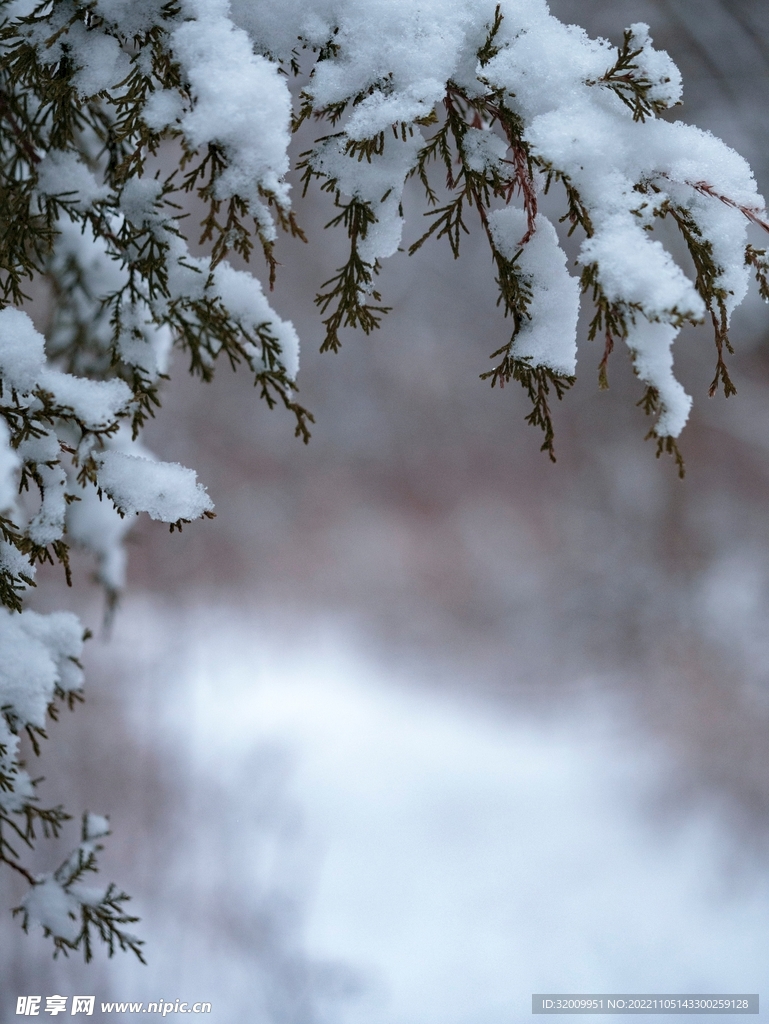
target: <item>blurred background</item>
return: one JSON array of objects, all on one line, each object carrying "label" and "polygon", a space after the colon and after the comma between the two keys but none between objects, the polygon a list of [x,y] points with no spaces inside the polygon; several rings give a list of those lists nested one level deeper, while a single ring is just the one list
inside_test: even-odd
[{"label": "blurred background", "polygon": [[[39,760],[46,799],[112,816],[102,874],[133,894],[149,966],[122,955],[83,967],[74,960],[52,962],[47,944],[3,916],[0,997],[9,1020],[18,994],[95,994],[98,1000],[211,1000],[213,1021],[294,1024],[492,1024],[529,1018],[531,992],[761,992],[769,978],[765,938],[769,921],[769,374],[767,310],[754,293],[735,318],[731,370],[738,396],[706,398],[716,359],[708,330],[690,330],[676,343],[676,370],[696,402],[681,443],[688,475],[680,482],[671,459],[656,460],[627,355],[614,352],[608,393],[597,391],[598,349],[581,342],[578,384],[556,411],[556,466],[539,451],[540,435],[524,423],[528,401],[516,385],[494,391],[477,378],[507,335],[495,301],[491,262],[480,238],[469,237],[459,262],[437,243],[388,261],[379,280],[391,313],[370,338],[350,333],[339,355],[318,355],[321,330],[311,296],[341,261],[341,240],[323,232],[329,209],[317,196],[296,203],[310,245],[284,240],[274,305],[296,324],[303,344],[300,397],[317,418],[309,447],[294,439],[289,417],[264,409],[246,376],[223,369],[210,387],[188,379],[182,358],[145,442],[162,458],[194,467],[216,503],[217,517],[170,537],[162,525],[142,521],[133,535],[129,590],[109,631],[87,559],[77,560],[76,607],[97,635],[88,650],[86,704],[53,727],[54,741]],[[673,114],[713,131],[748,158],[765,193],[769,188],[769,6],[754,0],[553,0],[554,14],[616,41],[627,24],[645,20],[684,73],[685,106]],[[73,605],[51,573],[37,607]],[[409,243],[419,232],[419,196],[407,195]],[[0,880],[3,907],[14,905],[22,891],[6,874]],[[55,862],[54,844],[43,844],[40,869]]]}]

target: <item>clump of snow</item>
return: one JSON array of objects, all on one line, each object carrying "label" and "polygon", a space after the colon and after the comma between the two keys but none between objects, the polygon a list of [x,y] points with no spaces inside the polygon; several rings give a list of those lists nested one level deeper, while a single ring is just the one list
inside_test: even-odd
[{"label": "clump of snow", "polygon": [[47,196],[59,196],[79,210],[86,210],[95,202],[106,198],[109,194],[109,188],[104,184],[99,182],[94,174],[76,154],[65,151],[55,150],[46,154],[38,166],[37,171],[38,179],[37,183],[40,193]]},{"label": "clump of snow", "polygon": [[[213,185],[217,199],[244,198],[268,242],[276,231],[265,197],[288,207],[290,96],[278,62],[290,60],[298,44],[324,49],[323,59],[316,62],[303,92],[317,110],[340,104],[339,130],[316,147],[309,164],[346,194],[368,204],[376,219],[358,243],[359,256],[369,266],[397,251],[402,233],[401,193],[427,137],[420,123],[438,108],[451,82],[473,99],[496,89],[521,122],[525,143],[545,172],[553,170],[578,192],[591,225],[579,261],[595,268],[597,283],[608,300],[627,313],[674,326],[704,319],[706,309],[695,285],[650,231],[672,203],[690,214],[704,243],[711,246],[727,318],[743,298],[749,277],[744,265],[745,217],[763,217],[764,205],[747,164],[714,136],[689,126],[662,121],[649,111],[638,121],[624,101],[636,86],[655,110],[681,102],[681,75],[668,54],[654,48],[648,25],[638,21],[627,30],[632,62],[617,72],[620,48],[553,17],[545,0],[503,1],[493,52],[480,66],[478,56],[495,16],[494,0],[429,0],[417,6],[380,0],[316,0],[254,5],[243,0],[184,0],[179,14],[164,12],[155,0],[127,6],[124,0],[100,0],[96,8],[110,30],[100,34],[79,24],[67,32],[83,91],[119,86],[127,58],[109,32],[139,32],[158,20],[165,24],[167,46],[182,71],[185,89],[151,88],[144,109],[145,122],[156,131],[178,125],[190,147],[219,146],[227,164]],[[148,224],[169,251],[169,296],[128,311],[116,344],[124,359],[152,373],[162,372],[160,358],[153,359],[152,332],[170,301],[216,294],[247,331],[265,326],[279,338],[290,378],[296,375],[298,344],[293,327],[273,315],[259,287],[233,269],[192,257],[154,208],[159,182],[129,181],[120,198],[121,213],[135,224]],[[84,163],[66,154],[45,157],[40,170],[40,191],[49,194],[68,186],[86,203],[99,195],[99,184]],[[503,170],[509,161],[506,141],[481,121],[469,125],[461,145],[470,171]],[[550,306],[534,304],[537,314],[518,339],[535,363],[552,355]],[[346,145],[378,137],[385,136],[381,150],[363,159]],[[540,265],[538,243],[529,252],[534,293]],[[57,39],[45,60],[59,60],[62,41]],[[680,422],[682,406],[658,425]],[[553,236],[545,226],[546,247],[552,248]],[[559,295],[571,295],[574,286],[562,285]],[[408,125],[405,137],[389,129]],[[660,377],[658,391],[672,394]],[[636,332],[634,352],[644,339]],[[573,354],[558,364],[573,365]]]},{"label": "clump of snow", "polygon": [[0,715],[0,770],[6,778],[14,780],[11,788],[0,789],[0,810],[6,814],[17,813],[23,809],[24,805],[34,799],[34,784],[28,773],[21,766],[18,758],[19,748],[19,736],[11,731],[5,715]]},{"label": "clump of snow", "polygon": [[14,545],[3,539],[0,543],[0,570],[17,578],[19,589],[23,591],[28,588],[19,577],[24,576],[33,580],[36,574],[36,566],[31,565],[27,557]]},{"label": "clump of snow", "polygon": [[[65,290],[64,300],[56,308],[50,339],[54,351],[68,348],[85,324],[93,341],[101,347],[107,361],[113,344],[114,330],[110,315],[109,297],[120,292],[128,282],[127,272],[120,262],[112,257],[103,238],[95,238],[91,225],[79,225],[63,217],[57,224],[57,234],[51,266]],[[116,338],[117,348],[121,358],[129,365],[139,368],[153,380],[167,371],[173,338],[168,326],[155,324],[152,311],[146,301],[137,296],[135,301],[121,310],[120,330]],[[132,184],[121,191],[121,209],[130,210],[140,225],[147,217],[158,216],[151,206],[158,196],[152,179],[152,188],[144,189]]]},{"label": "clump of snow", "polygon": [[35,921],[55,937],[69,943],[75,942],[81,934],[82,924],[82,909],[86,907],[97,907],[105,898],[109,887],[89,886],[82,881],[82,865],[93,864],[92,857],[102,848],[98,840],[109,834],[109,821],[105,816],[89,813],[84,816],[83,825],[84,837],[76,848],[56,871],[39,876],[21,903],[25,916],[25,928],[29,920]]},{"label": "clump of snow", "polygon": [[216,266],[213,273],[215,290],[224,306],[237,323],[248,333],[253,335],[258,328],[265,328],[280,344],[282,362],[290,379],[295,380],[299,369],[299,338],[291,321],[283,321],[273,312],[263,293],[260,283],[247,273],[236,269],[225,260]]},{"label": "clump of snow", "polygon": [[159,132],[170,125],[181,121],[184,111],[184,105],[180,96],[175,90],[159,89],[150,94],[144,108],[142,116],[149,129]]},{"label": "clump of snow", "polygon": [[[98,564],[98,577],[110,596],[117,596],[125,586],[127,565],[126,538],[133,525],[130,517],[120,514],[111,501],[103,499],[95,485],[88,483],[84,486],[73,485],[72,489],[78,500],[69,504],[66,511],[66,522],[67,536],[75,543],[90,551],[96,556]],[[154,460],[154,456],[139,442],[133,440],[129,429],[123,428],[105,441],[107,450]]]},{"label": "clump of snow", "polygon": [[136,177],[128,180],[121,189],[119,204],[121,213],[136,226],[140,226],[147,220],[156,221],[160,220],[156,207],[162,192],[162,183],[156,178]]},{"label": "clump of snow", "polygon": [[21,904],[31,919],[50,931],[55,936],[71,942],[77,938],[81,928],[79,918],[80,902],[60,884],[54,876],[48,875],[29,890]]},{"label": "clump of snow", "polygon": [[24,393],[30,393],[36,385],[45,361],[45,341],[42,335],[37,331],[28,314],[11,306],[0,310],[0,377],[4,385]]},{"label": "clump of snow", "polygon": [[76,88],[83,96],[90,96],[109,91],[116,83],[125,79],[130,71],[130,59],[116,39],[104,33],[97,33],[87,30],[81,22],[76,22],[67,34],[68,56],[76,61],[80,66],[74,80]]},{"label": "clump of snow", "polygon": [[[316,10],[338,30],[331,38],[339,49],[335,55],[317,65],[309,89],[318,108],[359,95],[363,97],[350,114],[348,130],[351,138],[371,137],[382,131],[389,132],[392,123],[409,122],[428,115],[443,98],[447,81],[472,82],[478,87],[475,71],[478,50],[494,17],[495,3],[491,0],[429,0],[421,4],[347,1],[341,4],[318,4]],[[274,36],[277,10],[256,16],[269,37]]]},{"label": "clump of snow", "polygon": [[53,394],[58,405],[69,408],[86,426],[94,428],[103,427],[112,423],[126,407],[132,398],[132,391],[125,382],[118,378],[107,380],[91,380],[47,368],[40,373],[40,386]]},{"label": "clump of snow", "polygon": [[596,264],[605,294],[610,301],[619,302],[642,309],[650,317],[702,320],[705,314],[705,305],[693,284],[676,263],[659,240],[652,239],[631,216],[619,214],[606,219],[594,236],[586,241],[581,248],[580,261],[586,264]]},{"label": "clump of snow", "polygon": [[49,431],[38,437],[31,436],[21,442],[17,450],[22,460],[35,465],[39,481],[42,485],[42,498],[40,508],[26,529],[34,543],[43,547],[61,538],[63,532],[66,507],[66,491],[67,481],[66,474],[59,461],[61,450],[59,438],[53,431]]},{"label": "clump of snow", "polygon": [[534,366],[546,366],[559,373],[571,376],[575,373],[577,353],[576,337],[580,290],[578,280],[568,273],[565,254],[559,244],[555,228],[543,214],[537,214],[534,235],[524,244],[520,244],[527,232],[527,216],[524,211],[513,207],[507,207],[489,214],[489,222],[496,247],[505,258],[516,261],[516,268],[532,292],[528,306],[529,320],[525,322],[517,334],[513,347],[513,355],[517,358],[530,360]]},{"label": "clump of snow", "polygon": [[671,107],[681,102],[683,91],[683,85],[681,73],[667,52],[658,50],[653,47],[648,24],[638,22],[630,26],[630,42],[631,50],[641,50],[634,59],[634,63],[643,79],[650,83],[648,97],[652,102]]},{"label": "clump of snow", "polygon": [[634,365],[639,377],[658,391],[663,411],[656,425],[656,430],[659,436],[677,437],[686,423],[692,403],[691,397],[687,395],[683,387],[674,377],[672,345],[678,332],[677,328],[665,323],[655,323],[639,317],[630,327],[627,342],[634,355]]},{"label": "clump of snow", "polygon": [[129,515],[147,512],[152,519],[173,523],[182,520],[193,520],[212,510],[213,504],[202,485],[198,483],[196,472],[177,463],[154,461],[146,457],[108,450],[96,458],[99,463],[98,484],[122,512]]},{"label": "clump of snow", "polygon": [[171,48],[188,81],[194,104],[181,118],[182,130],[195,148],[215,142],[223,146],[228,156],[229,165],[217,183],[217,195],[224,199],[237,195],[250,200],[256,211],[262,210],[262,229],[274,233],[274,226],[258,194],[258,187],[273,195],[284,205],[288,205],[288,186],[284,179],[289,166],[287,153],[291,104],[288,88],[276,65],[253,51],[253,45],[247,34],[228,18],[228,3],[223,0],[186,0],[185,9],[190,18],[172,32]]},{"label": "clump of snow", "polygon": [[16,476],[19,467],[19,458],[17,453],[11,448],[8,428],[4,420],[0,418],[0,513],[7,512],[14,507],[18,488]]},{"label": "clump of snow", "polygon": [[313,168],[318,172],[336,180],[341,191],[370,205],[377,221],[369,226],[365,237],[359,241],[358,250],[363,261],[372,265],[377,260],[387,258],[396,252],[401,240],[404,221],[400,208],[405,181],[415,165],[423,140],[417,134],[404,140],[394,138],[390,132],[385,138],[383,151],[369,160],[360,161],[345,154],[343,138],[332,138],[317,147],[311,159]]},{"label": "clump of snow", "polygon": [[31,611],[15,614],[0,608],[0,649],[3,655],[0,661],[0,708],[10,708],[13,716],[23,726],[28,724],[42,728],[45,724],[47,709],[52,700],[57,686],[66,692],[78,690],[82,687],[82,672],[76,661],[82,653],[82,628],[76,616],[67,612],[57,612],[45,615]]},{"label": "clump of snow", "polygon": [[472,127],[466,131],[463,141],[463,151],[468,166],[471,170],[481,173],[490,168],[500,170],[508,159],[508,147],[507,142],[490,129],[483,130]]},{"label": "clump of snow", "polygon": [[75,543],[87,548],[98,557],[98,577],[110,593],[117,594],[124,588],[127,568],[127,556],[123,542],[132,525],[130,520],[120,516],[111,502],[101,500],[94,485],[88,484],[84,489],[75,491],[78,500],[69,505],[66,512],[66,527],[68,537]]},{"label": "clump of snow", "polygon": [[[38,388],[51,394],[57,405],[68,408],[88,427],[104,427],[114,421],[132,399],[132,391],[122,380],[91,380],[52,369],[46,363],[44,337],[35,327],[27,313],[11,307],[0,310],[0,376],[3,382],[22,394],[28,394]],[[46,458],[51,458],[51,452],[46,452]]]},{"label": "clump of snow", "polygon": [[83,650],[83,629],[77,617],[71,613],[61,611],[43,615],[31,612],[22,613],[21,619],[28,634],[44,646],[54,662],[56,669],[56,686],[66,692],[81,690],[83,682],[83,674],[78,662]]},{"label": "clump of snow", "polygon": [[86,841],[90,841],[105,837],[110,833],[110,825],[108,817],[92,813],[88,813],[85,820],[85,825]]},{"label": "clump of snow", "polygon": [[162,0],[96,0],[94,7],[100,17],[108,23],[119,27],[129,38],[149,30],[159,22],[160,9],[163,5]]}]

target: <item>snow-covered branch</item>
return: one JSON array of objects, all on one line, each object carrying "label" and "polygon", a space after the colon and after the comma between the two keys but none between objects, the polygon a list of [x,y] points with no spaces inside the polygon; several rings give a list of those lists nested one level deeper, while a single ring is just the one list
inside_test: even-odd
[{"label": "snow-covered branch", "polygon": [[[34,842],[36,824],[55,835],[66,818],[62,809],[41,810],[18,750],[23,733],[36,748],[57,700],[73,701],[82,684],[78,660],[84,632],[69,613],[41,616],[22,607],[40,561],[60,562],[68,573],[68,544],[76,543],[96,555],[101,580],[113,602],[125,582],[125,533],[141,511],[175,528],[214,511],[193,470],[158,459],[140,443],[141,428],[158,407],[173,346],[185,352],[192,372],[209,381],[219,360],[249,368],[262,398],[293,413],[297,435],[307,441],[312,416],[296,399],[300,344],[292,324],[275,313],[258,279],[228,261],[261,250],[270,289],[276,280],[275,243],[280,230],[302,237],[286,176],[292,167],[332,196],[338,212],[330,222],[349,237],[350,258],[330,272],[316,299],[326,332],[323,348],[337,350],[345,327],[374,331],[389,308],[374,284],[382,261],[400,250],[404,229],[403,194],[410,180],[425,193],[427,226],[410,250],[445,239],[459,258],[463,235],[475,227],[487,238],[508,333],[483,376],[493,385],[519,381],[532,399],[528,420],[544,432],[543,448],[555,457],[550,399],[562,397],[576,378],[580,302],[593,306],[587,336],[602,340],[599,385],[608,386],[608,359],[619,341],[628,347],[659,448],[674,453],[692,402],[673,374],[673,344],[683,325],[711,320],[716,348],[715,388],[734,391],[726,363],[731,318],[755,274],[763,298],[769,298],[767,252],[747,244],[750,224],[767,229],[767,212],[747,162],[714,136],[668,115],[682,99],[681,76],[669,55],[654,49],[646,24],[632,24],[617,45],[556,20],[543,0],[434,0],[405,4],[379,0],[77,0],[0,0],[0,419],[0,857],[33,885],[22,907],[24,922],[39,920],[58,948],[90,948],[91,927],[110,945],[140,950],[123,930],[122,895],[110,886],[97,897],[82,890],[80,875],[93,869],[100,819],[88,817],[78,850],[55,873],[37,878],[22,864],[19,846]],[[45,338],[23,307],[29,282],[42,281],[55,301]],[[687,271],[654,232],[665,221],[676,226],[692,257]],[[294,158],[291,132],[314,122],[322,134]],[[561,228],[542,212],[546,192],[561,202]],[[565,232],[576,237],[578,274],[571,271],[563,245]],[[189,237],[184,212],[193,198],[204,214]]]}]

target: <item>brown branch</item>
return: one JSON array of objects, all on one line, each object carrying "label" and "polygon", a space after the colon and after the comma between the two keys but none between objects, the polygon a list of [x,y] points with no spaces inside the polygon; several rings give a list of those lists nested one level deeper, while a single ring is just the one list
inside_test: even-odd
[{"label": "brown branch", "polygon": [[10,124],[19,145],[24,151],[30,161],[34,164],[39,164],[42,158],[37,154],[22,130],[12,113],[9,106],[4,92],[0,89],[0,118],[4,117]]},{"label": "brown branch", "polygon": [[606,391],[609,387],[607,370],[609,358],[614,348],[614,339],[612,334],[608,328],[605,330],[605,343],[604,352],[598,368],[599,372],[599,388]]},{"label": "brown branch", "polygon": [[512,196],[512,189],[517,186],[519,193],[523,197],[525,210],[527,215],[527,232],[521,240],[520,245],[528,242],[535,232],[536,228],[535,224],[538,206],[536,190],[530,168],[528,154],[520,139],[509,131],[505,123],[502,107],[485,98],[484,102],[488,113],[502,126],[513,154],[512,165],[515,171],[515,183],[511,187],[508,202]]},{"label": "brown branch", "polygon": [[527,155],[522,145],[517,141],[513,146],[513,161],[515,169],[516,183],[524,201],[524,206],[527,216],[527,230],[520,242],[521,246],[529,241],[536,231],[537,198],[533,180],[529,169]]},{"label": "brown branch", "polygon": [[709,397],[714,397],[718,389],[719,383],[723,384],[725,397],[729,397],[738,392],[731,380],[723,354],[724,344],[732,352],[726,332],[726,328],[723,322],[723,313],[721,323],[716,315],[715,311],[711,309],[711,316],[715,330],[715,339],[717,351],[717,362],[715,375],[708,391]]},{"label": "brown branch", "polygon": [[3,855],[0,855],[0,863],[4,863],[18,872],[28,881],[31,886],[39,884],[33,875],[19,863],[10,859]]},{"label": "brown branch", "polygon": [[729,197],[716,191],[710,184],[704,181],[693,182],[689,181],[685,183],[700,193],[707,196],[718,200],[729,207],[737,210],[743,214],[748,220],[760,227],[769,233],[769,223],[760,217],[758,213],[765,213],[765,208],[753,208],[740,204]]}]

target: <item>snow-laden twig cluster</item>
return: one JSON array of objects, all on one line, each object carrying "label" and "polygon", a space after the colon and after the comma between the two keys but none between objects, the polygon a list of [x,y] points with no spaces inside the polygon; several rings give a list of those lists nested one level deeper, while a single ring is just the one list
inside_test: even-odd
[{"label": "snow-laden twig cluster", "polygon": [[83,880],[88,873],[97,871],[96,853],[103,848],[99,840],[109,835],[109,821],[102,816],[85,813],[82,820],[80,843],[55,871],[37,878],[21,904],[12,913],[21,916],[22,926],[26,932],[33,920],[41,925],[45,935],[54,941],[54,957],[61,951],[66,957],[70,951],[82,948],[86,962],[92,960],[94,936],[106,945],[110,956],[119,948],[124,951],[131,949],[143,963],[142,941],[122,926],[134,923],[139,919],[126,913],[123,904],[130,898],[111,883],[106,887],[87,886]]},{"label": "snow-laden twig cluster", "polygon": [[[299,345],[293,326],[274,313],[258,280],[227,261],[262,250],[271,287],[277,270],[274,247],[279,229],[303,237],[290,206],[290,134],[306,122],[324,122],[323,135],[294,161],[306,188],[316,182],[332,196],[351,251],[315,298],[326,330],[323,348],[338,349],[343,328],[376,329],[387,310],[375,284],[380,263],[402,245],[404,187],[412,178],[426,193],[426,228],[410,250],[445,237],[455,256],[474,219],[489,243],[502,309],[512,328],[485,376],[494,385],[519,380],[533,401],[529,420],[544,431],[543,449],[554,455],[550,395],[562,396],[574,379],[581,294],[595,305],[588,335],[603,341],[599,383],[607,387],[607,359],[618,340],[631,351],[660,450],[674,451],[692,402],[673,375],[672,343],[685,322],[713,321],[716,346],[715,388],[733,391],[725,360],[730,319],[755,274],[763,297],[769,298],[767,252],[746,244],[749,223],[767,228],[765,207],[747,163],[714,136],[665,115],[681,98],[681,76],[669,56],[653,48],[646,25],[632,25],[618,46],[560,22],[537,0],[187,0],[0,0],[0,534],[0,857],[33,885],[23,907],[24,921],[39,920],[58,948],[90,947],[89,921],[107,942],[139,950],[131,936],[122,941],[122,896],[109,888],[97,900],[80,889],[79,875],[95,866],[96,834],[87,820],[79,850],[54,874],[34,877],[22,863],[17,845],[34,841],[36,824],[55,835],[67,815],[59,808],[43,812],[18,754],[24,731],[35,747],[59,699],[71,703],[80,691],[82,630],[70,614],[41,616],[22,608],[38,562],[59,561],[68,571],[68,543],[92,550],[112,600],[124,584],[124,534],[141,511],[176,528],[213,510],[192,469],[159,461],[138,441],[142,426],[155,409],[173,345],[187,354],[191,371],[209,380],[219,359],[248,366],[265,401],[286,405],[306,441],[312,416],[295,400]],[[551,189],[563,198],[563,229],[580,238],[577,276],[569,268],[558,229],[542,212],[540,197]],[[39,279],[54,301],[45,338],[28,315],[26,288]],[[680,267],[653,231],[666,219],[678,229],[691,253],[691,274]],[[182,213],[188,196],[204,205],[196,239],[208,255],[192,255]]]},{"label": "snow-laden twig cluster", "polygon": [[[638,376],[647,385],[645,404],[659,415],[653,429],[661,449],[674,450],[692,402],[673,375],[672,343],[684,324],[713,320],[716,344],[716,387],[733,390],[724,358],[731,315],[749,288],[748,223],[767,227],[765,206],[746,161],[710,133],[659,116],[681,101],[681,75],[667,54],[654,50],[645,24],[632,25],[619,46],[588,38],[580,28],[560,24],[541,1],[497,5],[441,4],[453,17],[451,32],[436,9],[387,7],[399,22],[397,47],[365,30],[375,19],[367,4],[349,4],[323,46],[311,36],[321,53],[302,96],[299,118],[324,118],[338,128],[304,157],[305,178],[320,177],[342,207],[362,205],[356,222],[345,221],[354,251],[345,276],[333,279],[338,308],[327,321],[329,346],[338,345],[337,326],[358,321],[366,329],[377,325],[381,307],[366,310],[378,261],[398,249],[403,223],[400,201],[405,180],[416,175],[425,189],[431,226],[411,248],[412,252],[431,236],[447,238],[456,257],[473,207],[487,236],[498,275],[501,305],[514,322],[511,340],[493,355],[499,361],[487,375],[493,384],[519,379],[533,397],[531,420],[545,430],[545,448],[553,455],[553,431],[546,397],[553,386],[559,396],[574,380],[580,298],[555,232],[537,206],[540,193],[561,187],[565,200],[563,221],[582,236],[578,259],[581,289],[596,306],[588,336],[603,338],[600,384],[607,386],[606,363],[617,339],[628,344]],[[654,227],[667,218],[676,225],[688,246],[695,272],[690,278],[654,233]],[[285,61],[276,27],[265,17],[264,33]],[[445,172],[446,191],[435,185],[430,174],[434,162]],[[765,281],[765,264],[752,263]]]}]

